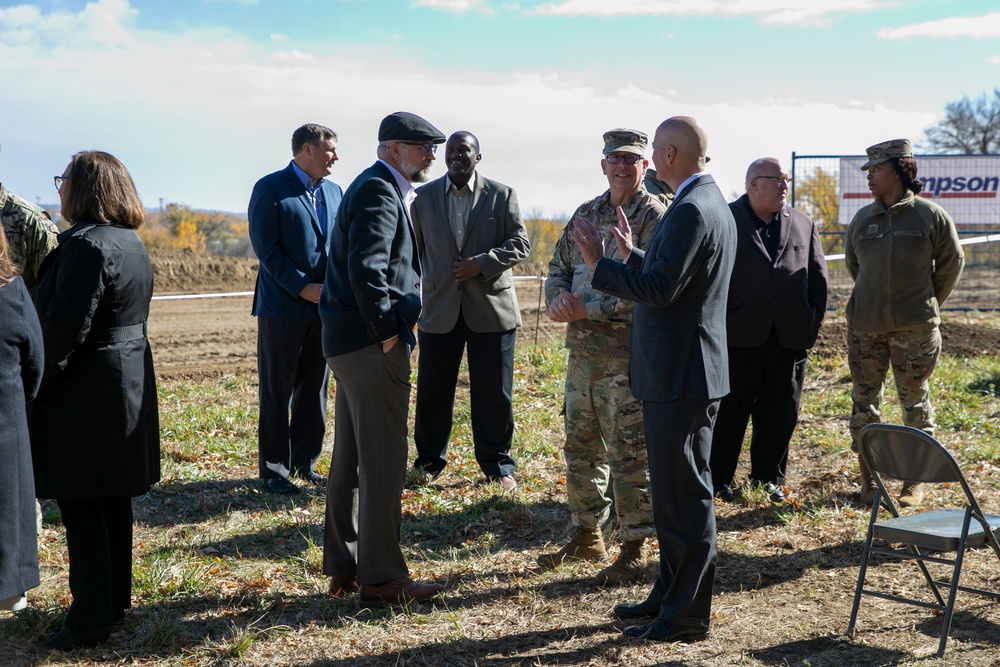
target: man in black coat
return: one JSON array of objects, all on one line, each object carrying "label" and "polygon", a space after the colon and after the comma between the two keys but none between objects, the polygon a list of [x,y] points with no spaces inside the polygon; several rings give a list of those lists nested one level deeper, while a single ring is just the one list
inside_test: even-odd
[{"label": "man in black coat", "polygon": [[728,501],[748,421],[753,421],[750,482],[762,486],[774,502],[783,502],[789,443],[798,418],[808,348],[814,344],[827,307],[827,268],[816,225],[808,216],[786,205],[789,178],[776,158],[761,158],[750,164],[746,176],[746,194],[730,204],[737,226],[737,255],[729,289],[727,319],[731,392],[721,403],[712,446],[711,467],[715,494]]},{"label": "man in black coat", "polygon": [[438,146],[446,137],[425,119],[405,111],[388,115],[379,125],[378,161],[360,174],[347,189],[336,217],[327,272],[319,307],[323,328],[323,352],[335,377],[335,440],[328,484],[324,552],[324,572],[331,576],[330,595],[348,594],[360,588],[361,603],[408,602],[436,595],[442,586],[413,582],[399,544],[401,521],[401,496],[408,454],[407,427],[410,384],[410,354],[415,344],[414,330],[420,311],[420,269],[409,209],[415,195],[413,184],[426,181]]},{"label": "man in black coat", "polygon": [[603,257],[603,243],[591,224],[576,218],[574,236],[588,265],[596,269],[591,283],[596,289],[636,301],[630,340],[630,380],[635,397],[643,401],[653,514],[660,551],[660,574],[646,601],[616,605],[615,614],[626,619],[656,619],[646,624],[626,627],[626,636],[665,641],[695,641],[708,637],[716,558],[715,518],[709,461],[712,432],[721,397],[729,392],[725,321],[726,297],[736,249],[736,234],[732,214],[713,178],[705,172],[707,138],[693,117],[672,117],[659,125],[654,139],[652,157],[659,177],[677,194],[644,252],[631,247],[627,219],[619,213],[619,227],[614,230],[625,264]]}]

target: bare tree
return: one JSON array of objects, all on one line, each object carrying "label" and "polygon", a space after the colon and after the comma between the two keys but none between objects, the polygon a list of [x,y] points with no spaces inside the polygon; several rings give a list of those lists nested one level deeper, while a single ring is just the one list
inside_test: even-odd
[{"label": "bare tree", "polygon": [[975,99],[965,96],[960,100],[948,103],[945,107],[945,117],[935,125],[924,131],[928,146],[931,150],[944,153],[954,153],[970,155],[985,154],[994,154],[1000,152],[1000,88],[995,88],[990,96],[985,92]]}]

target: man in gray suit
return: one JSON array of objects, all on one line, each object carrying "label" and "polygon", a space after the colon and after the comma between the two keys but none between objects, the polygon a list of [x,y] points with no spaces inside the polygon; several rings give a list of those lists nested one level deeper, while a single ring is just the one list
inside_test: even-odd
[{"label": "man in gray suit", "polygon": [[443,586],[412,581],[400,547],[401,501],[408,452],[407,431],[410,385],[410,353],[416,341],[413,334],[420,311],[420,270],[409,211],[414,195],[413,183],[425,181],[443,134],[424,119],[406,111],[384,117],[379,128],[378,161],[359,175],[345,193],[337,213],[319,310],[323,325],[323,352],[335,378],[335,439],[327,492],[323,572],[331,577],[329,592],[336,597],[358,591],[363,604],[405,603],[437,595]]},{"label": "man in gray suit", "polygon": [[786,205],[789,178],[776,158],[761,158],[750,164],[746,176],[746,194],[729,205],[737,224],[738,248],[728,296],[727,327],[731,393],[722,400],[713,439],[711,465],[715,494],[727,501],[732,499],[732,485],[748,421],[752,420],[750,483],[762,487],[774,502],[782,502],[790,439],[797,423],[808,350],[815,342],[825,314],[827,298],[827,268],[817,228],[810,217]]},{"label": "man in gray suit", "polygon": [[636,301],[630,343],[630,381],[635,396],[643,402],[653,513],[660,550],[660,573],[646,601],[617,605],[614,613],[626,619],[654,619],[651,623],[624,628],[626,636],[665,641],[697,641],[708,637],[716,558],[716,541],[712,483],[709,461],[713,427],[721,398],[729,392],[725,318],[728,288],[736,250],[735,224],[728,205],[712,177],[705,173],[707,138],[693,117],[672,117],[659,125],[654,139],[652,156],[658,175],[677,195],[644,251],[631,247],[628,219],[620,214],[618,227],[612,229],[625,264],[603,257],[603,242],[590,223],[577,218],[573,235],[588,265],[595,269],[592,283],[596,289]]},{"label": "man in gray suit", "polygon": [[479,142],[473,134],[463,131],[452,134],[445,145],[448,174],[418,189],[412,212],[415,236],[422,272],[422,309],[419,321],[419,350],[414,441],[418,455],[413,469],[429,477],[439,474],[447,464],[446,451],[451,431],[455,392],[462,355],[467,347],[470,389],[471,421],[476,459],[485,476],[510,492],[516,487],[510,450],[514,427],[512,396],[515,332],[521,321],[511,268],[528,256],[530,246],[513,189],[481,176],[476,169],[481,157]]}]

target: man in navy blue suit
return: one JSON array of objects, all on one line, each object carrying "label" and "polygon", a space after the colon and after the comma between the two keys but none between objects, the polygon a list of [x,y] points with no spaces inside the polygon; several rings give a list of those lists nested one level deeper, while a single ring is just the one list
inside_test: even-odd
[{"label": "man in navy blue suit", "polygon": [[290,494],[299,489],[289,478],[293,476],[310,484],[325,485],[327,480],[313,469],[323,445],[329,372],[322,353],[321,321],[318,310],[329,250],[329,240],[342,194],[340,186],[326,179],[338,158],[336,132],[318,124],[305,124],[292,133],[292,160],[286,168],[261,178],[254,186],[248,209],[250,239],[260,261],[252,312],[258,319],[259,424],[258,433],[259,473],[270,492]]},{"label": "man in navy blue suit", "polygon": [[643,404],[653,515],[660,551],[660,572],[652,591],[644,602],[618,604],[613,612],[622,619],[645,619],[643,623],[624,628],[625,636],[664,641],[695,641],[709,637],[711,599],[716,565],[716,542],[712,479],[709,465],[712,435],[721,397],[729,393],[726,323],[727,295],[736,252],[736,227],[731,211],[713,178],[705,172],[707,137],[693,118],[680,116],[667,119],[656,130],[652,155],[658,176],[677,195],[643,251],[632,247],[628,221],[619,208],[619,227],[612,228],[624,263],[604,257],[603,241],[592,224],[578,216],[572,233],[588,266],[595,269],[591,284],[595,289],[635,301],[630,343],[630,379],[633,393]]}]

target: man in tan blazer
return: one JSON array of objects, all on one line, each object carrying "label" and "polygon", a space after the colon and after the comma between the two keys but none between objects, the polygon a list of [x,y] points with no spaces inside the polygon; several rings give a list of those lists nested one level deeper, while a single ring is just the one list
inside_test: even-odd
[{"label": "man in tan blazer", "polygon": [[419,188],[411,210],[422,273],[422,311],[419,321],[417,394],[414,438],[418,454],[413,469],[428,479],[440,473],[447,463],[446,452],[451,430],[455,391],[462,354],[467,347],[470,388],[471,420],[476,458],[485,476],[509,491],[515,489],[514,462],[509,453],[513,434],[512,386],[515,333],[521,322],[511,268],[527,257],[530,246],[513,189],[478,175],[476,168],[481,159],[478,139],[467,131],[453,133],[445,145],[447,175]]}]

